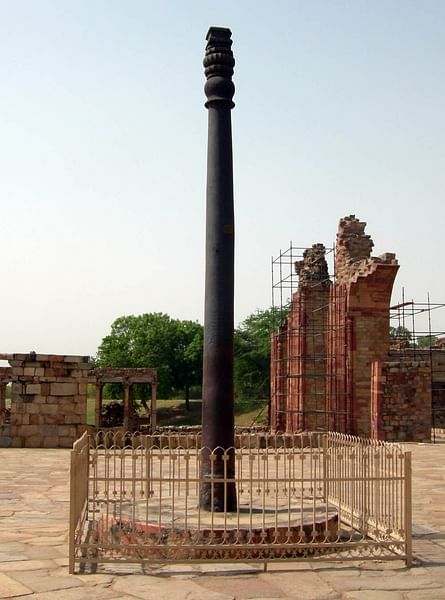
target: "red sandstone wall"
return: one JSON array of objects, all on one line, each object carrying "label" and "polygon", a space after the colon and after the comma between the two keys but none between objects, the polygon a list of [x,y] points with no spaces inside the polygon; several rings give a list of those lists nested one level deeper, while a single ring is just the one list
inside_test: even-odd
[{"label": "red sandstone wall", "polygon": [[327,383],[326,404],[329,430],[344,433],[351,433],[351,418],[352,412],[351,391],[352,369],[350,363],[350,356],[347,350],[350,344],[350,328],[347,321],[346,312],[347,289],[345,285],[335,283],[330,290],[327,340]]},{"label": "red sandstone wall", "polygon": [[398,266],[394,254],[385,254],[379,257],[369,256],[374,245],[370,236],[365,233],[366,223],[360,221],[353,215],[340,220],[336,244],[336,280],[331,296],[331,307],[328,345],[331,357],[330,377],[337,389],[328,393],[327,405],[331,407],[336,407],[339,413],[331,417],[329,424],[337,430],[361,436],[369,436],[371,432],[371,393],[370,386],[372,361],[385,360],[389,351],[389,311],[392,289]]},{"label": "red sandstone wall", "polygon": [[431,371],[430,364],[426,362],[382,362],[376,361],[372,367],[372,438],[387,441],[422,442],[429,442],[431,438]]},{"label": "red sandstone wall", "polygon": [[347,308],[346,318],[350,320],[352,331],[352,338],[348,347],[349,361],[353,372],[351,393],[352,399],[351,433],[361,436],[370,436],[371,412],[371,392],[370,387],[372,362],[385,360],[389,351],[389,308],[393,284],[398,268],[397,264],[387,264],[371,259],[367,272],[358,276],[356,281],[352,280],[348,287],[346,304]]},{"label": "red sandstone wall", "polygon": [[395,362],[411,363],[416,362],[424,362],[430,365],[431,371],[431,382],[432,410],[431,421],[432,419],[432,428],[445,428],[445,348],[442,342],[430,348],[413,348],[409,346],[409,342],[405,340],[405,343],[392,343],[389,360]]},{"label": "red sandstone wall", "polygon": [[300,303],[300,319],[305,324],[294,336],[298,342],[299,362],[298,376],[292,380],[299,384],[296,395],[298,412],[298,430],[326,430],[328,425],[325,411],[326,399],[327,340],[327,329],[329,294],[329,287],[321,285],[303,288],[299,293],[304,301]]},{"label": "red sandstone wall", "polygon": [[287,335],[287,326],[283,326],[275,333],[271,336],[271,399],[269,419],[271,428],[276,431],[286,431],[286,408],[287,396],[286,391],[287,387],[286,369],[287,361],[286,357]]},{"label": "red sandstone wall", "polygon": [[[319,261],[319,256],[325,252],[323,246],[318,244],[307,250],[302,261],[296,265],[300,278],[299,290],[292,299],[291,311],[286,326],[281,332],[281,364],[272,366],[272,427],[280,423],[288,432],[321,427],[362,436],[371,436],[371,366],[374,361],[385,361],[389,351],[389,311],[392,289],[398,266],[393,253],[371,258],[373,243],[369,235],[365,234],[365,224],[352,215],[340,220],[336,246],[336,282],[332,287],[327,284],[327,264]],[[278,409],[287,411],[285,421],[273,414]],[[314,416],[322,412],[324,422]],[[317,288],[316,281],[325,282]],[[274,355],[278,356],[276,341]],[[319,309],[326,305],[325,311]]]}]

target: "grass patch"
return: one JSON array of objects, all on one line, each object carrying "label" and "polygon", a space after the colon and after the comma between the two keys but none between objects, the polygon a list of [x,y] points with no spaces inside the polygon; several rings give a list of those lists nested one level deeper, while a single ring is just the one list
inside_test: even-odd
[{"label": "grass patch", "polygon": [[[181,399],[163,400],[158,399],[157,406],[157,422],[159,426],[168,426],[197,425],[201,424],[201,410],[202,404],[201,400],[190,400],[190,411],[186,410],[185,402]],[[235,425],[242,426],[261,425],[267,423],[267,400],[241,400],[236,402],[235,407]],[[94,426],[94,411],[95,399],[90,397],[87,406],[87,423]],[[104,404],[108,402],[105,399]]]},{"label": "grass patch", "polygon": [[190,411],[186,410],[185,401],[176,399],[178,400],[161,400],[158,402],[157,417],[157,422],[159,426],[165,426],[170,425],[174,426],[191,425],[201,425],[201,412],[202,404],[201,400],[190,400]]}]

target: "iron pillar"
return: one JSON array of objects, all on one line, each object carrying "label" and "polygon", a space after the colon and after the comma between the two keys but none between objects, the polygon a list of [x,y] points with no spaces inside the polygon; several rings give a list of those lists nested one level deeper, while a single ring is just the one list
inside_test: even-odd
[{"label": "iron pillar", "polygon": [[236,510],[234,435],[233,350],[234,310],[234,220],[231,110],[234,106],[233,97],[235,89],[232,78],[235,61],[231,49],[231,30],[224,28],[211,27],[208,32],[204,64],[206,78],[205,91],[207,99],[205,105],[208,110],[208,143],[207,166],[205,301],[204,334],[202,425],[203,430],[202,439],[203,453],[200,504],[203,509],[228,512]]}]

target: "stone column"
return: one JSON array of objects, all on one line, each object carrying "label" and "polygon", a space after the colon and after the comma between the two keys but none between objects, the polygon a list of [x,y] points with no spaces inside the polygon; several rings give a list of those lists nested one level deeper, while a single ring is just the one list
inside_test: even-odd
[{"label": "stone column", "polygon": [[0,411],[5,409],[6,407],[6,384],[4,383],[0,383]]},{"label": "stone column", "polygon": [[211,27],[208,32],[204,63],[206,79],[205,92],[207,98],[206,107],[208,111],[208,146],[207,169],[205,305],[204,330],[203,393],[203,407],[202,412],[204,452],[202,474],[204,481],[201,491],[200,505],[206,510],[231,511],[236,509],[236,492],[234,482],[227,484],[206,482],[205,479],[233,478],[235,470],[234,452],[230,453],[226,462],[219,455],[215,461],[210,461],[210,451],[218,447],[226,449],[234,446],[233,354],[234,304],[234,223],[231,112],[233,105],[234,85],[232,81],[233,69],[235,63],[231,49],[231,34],[230,29]]},{"label": "stone column", "polygon": [[124,431],[129,431],[130,425],[130,411],[131,409],[130,384],[124,382],[123,385],[124,396],[123,403],[124,414],[123,419],[123,427]]},{"label": "stone column", "polygon": [[102,412],[102,400],[103,384],[97,382],[96,386],[95,407],[95,427],[101,427],[102,423],[102,418],[101,420]]},{"label": "stone column", "polygon": [[151,432],[154,432],[156,428],[157,422],[156,424],[157,408],[157,384],[153,383],[151,385],[151,395],[150,416],[150,420]]}]

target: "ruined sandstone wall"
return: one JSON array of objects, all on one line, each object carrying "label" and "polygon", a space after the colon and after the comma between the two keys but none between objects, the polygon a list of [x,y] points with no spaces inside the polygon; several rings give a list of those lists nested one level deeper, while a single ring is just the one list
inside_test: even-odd
[{"label": "ruined sandstone wall", "polygon": [[[370,257],[373,243],[369,235],[365,234],[365,223],[358,220],[353,214],[340,220],[336,246],[336,286],[344,304],[340,311],[346,338],[345,375],[345,404],[349,404],[349,433],[361,436],[371,436],[371,366],[374,361],[385,360],[389,351],[389,311],[392,289],[398,266],[395,255],[387,253],[379,257]],[[342,336],[331,343],[333,355],[340,356],[345,353]],[[334,323],[329,328],[331,336],[340,328],[341,323]]]},{"label": "ruined sandstone wall", "polygon": [[[326,265],[319,259],[323,254],[323,245],[317,244],[306,250],[302,261],[296,264],[300,289],[294,294],[287,322],[273,338],[271,375],[272,383],[271,423],[273,428],[293,432],[325,427],[316,414],[324,412],[325,426],[330,430],[388,441],[429,441],[432,427],[445,428],[445,351],[443,341],[428,349],[400,347],[396,355],[390,353],[389,312],[393,285],[399,267],[394,254],[388,253],[372,258],[373,240],[365,232],[365,223],[350,215],[340,220],[336,242],[335,283],[330,286]],[[327,311],[321,309],[327,303]]]},{"label": "ruined sandstone wall", "polygon": [[89,363],[89,357],[82,356],[52,355],[29,353],[31,354],[12,354],[0,355],[1,359],[8,360],[12,371],[12,390],[11,423],[0,430],[0,446],[27,447],[71,447],[73,443],[86,428],[87,408],[87,391]]},{"label": "ruined sandstone wall", "polygon": [[[287,324],[273,340],[273,357],[282,356],[282,362],[271,366],[272,384],[271,422],[273,427],[284,427],[287,432],[324,428],[361,436],[371,436],[371,370],[373,362],[386,360],[389,352],[389,311],[392,289],[398,266],[394,253],[371,258],[373,240],[365,232],[365,223],[350,215],[340,220],[336,244],[335,271],[335,285],[330,285],[323,245],[316,244],[305,251],[303,258],[295,267],[299,276],[299,288],[293,297]],[[285,417],[274,414],[276,410],[287,411]]]},{"label": "ruined sandstone wall", "polygon": [[439,348],[432,348],[430,355],[431,359],[432,377],[432,398],[433,420],[433,427],[436,428],[445,429],[445,348],[441,347]]},{"label": "ruined sandstone wall", "polygon": [[395,362],[400,362],[404,364],[409,364],[414,362],[430,364],[431,376],[430,384],[431,388],[431,408],[432,414],[431,416],[433,428],[445,429],[445,348],[442,341],[430,348],[414,348],[409,347],[409,342],[404,341],[407,343],[400,344],[401,348],[397,348],[396,344],[392,344],[389,360]]},{"label": "ruined sandstone wall", "polygon": [[295,294],[289,319],[289,335],[288,339],[289,353],[289,370],[291,375],[288,379],[288,408],[291,412],[288,417],[288,431],[307,431],[327,428],[325,409],[326,386],[327,332],[327,321],[329,290],[328,286],[314,285],[310,287],[303,287]]},{"label": "ruined sandstone wall", "polygon": [[276,332],[271,336],[271,374],[271,400],[269,412],[269,422],[272,430],[282,432],[287,431],[287,424],[286,420],[287,410],[287,379],[286,375],[287,371],[287,325],[284,325]]},{"label": "ruined sandstone wall", "polygon": [[429,362],[421,361],[386,362],[375,361],[372,367],[372,438],[381,440],[399,442],[427,442],[431,440],[432,415],[431,408],[432,404],[431,387],[431,370]]},{"label": "ruined sandstone wall", "polygon": [[335,284],[330,288],[329,301],[327,347],[328,356],[327,365],[326,405],[328,421],[328,430],[346,433],[351,433],[352,399],[352,370],[350,366],[351,357],[348,349],[352,343],[352,332],[351,323],[347,318],[347,287],[343,284]]}]

